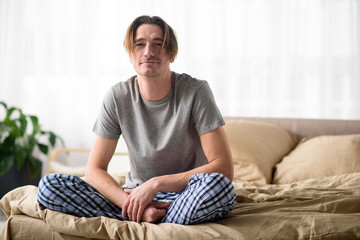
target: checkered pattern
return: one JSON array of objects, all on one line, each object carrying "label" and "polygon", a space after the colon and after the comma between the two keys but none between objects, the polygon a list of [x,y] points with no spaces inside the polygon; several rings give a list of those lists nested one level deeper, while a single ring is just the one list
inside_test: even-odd
[{"label": "checkered pattern", "polygon": [[[232,183],[225,177],[222,174],[216,173],[210,174],[196,174],[191,177],[188,185],[183,192],[159,192],[153,200],[155,202],[173,202],[168,209],[166,216],[160,222],[175,223],[187,225],[199,223],[207,221],[213,221],[223,217],[232,210],[235,204],[235,192]],[[40,181],[38,191],[38,201],[42,207],[61,212],[81,217],[90,217],[103,216],[123,220],[129,220],[121,217],[121,209],[109,201],[94,188],[78,177],[61,174],[52,174],[46,176]]]},{"label": "checkered pattern", "polygon": [[46,208],[80,217],[89,217],[104,216],[123,220],[121,216],[121,209],[109,201],[94,188],[79,177],[75,176],[60,174],[51,174],[42,178],[39,184],[38,191],[38,201],[40,205]]},{"label": "checkered pattern", "polygon": [[196,174],[191,177],[187,186],[183,192],[179,194],[169,207],[167,214],[162,220],[162,222],[166,222],[182,224],[186,225],[199,223],[207,221],[213,221],[223,217],[234,208],[236,197],[233,185],[226,177],[218,173],[214,173],[210,174]]}]

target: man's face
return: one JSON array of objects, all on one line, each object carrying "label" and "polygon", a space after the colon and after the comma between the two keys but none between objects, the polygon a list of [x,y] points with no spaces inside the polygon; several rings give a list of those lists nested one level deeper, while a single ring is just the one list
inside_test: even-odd
[{"label": "man's face", "polygon": [[162,48],[163,40],[163,34],[162,29],[158,26],[154,24],[141,24],[136,31],[134,43],[135,47],[130,57],[130,60],[136,72],[140,75],[148,77],[156,77],[165,72],[169,70],[170,66],[170,62],[169,58],[166,54],[166,50]]}]

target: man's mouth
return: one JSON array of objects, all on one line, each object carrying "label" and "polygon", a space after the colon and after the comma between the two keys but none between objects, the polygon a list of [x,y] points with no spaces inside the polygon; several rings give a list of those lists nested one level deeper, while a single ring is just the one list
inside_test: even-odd
[{"label": "man's mouth", "polygon": [[141,64],[152,63],[159,63],[159,60],[155,59],[147,59],[143,60],[140,62]]}]

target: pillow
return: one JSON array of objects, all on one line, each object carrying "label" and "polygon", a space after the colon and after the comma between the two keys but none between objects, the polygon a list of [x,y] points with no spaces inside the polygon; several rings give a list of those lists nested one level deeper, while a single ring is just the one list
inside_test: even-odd
[{"label": "pillow", "polygon": [[272,124],[238,119],[229,119],[224,127],[229,141],[234,163],[234,176],[243,180],[262,183],[269,183],[271,182],[273,170],[276,164],[293,149],[299,140],[298,136]]},{"label": "pillow", "polygon": [[321,136],[302,139],[295,149],[278,164],[277,164],[273,183],[282,184],[313,178],[339,175],[356,172],[360,172],[360,134],[353,134],[355,135]]}]

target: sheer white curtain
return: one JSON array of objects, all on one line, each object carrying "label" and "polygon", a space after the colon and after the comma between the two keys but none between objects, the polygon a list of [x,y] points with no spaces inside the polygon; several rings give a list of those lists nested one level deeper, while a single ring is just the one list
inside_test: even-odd
[{"label": "sheer white curtain", "polygon": [[180,1],[156,0],[151,1],[85,0],[0,0],[0,100],[22,108],[25,112],[38,115],[44,128],[53,130],[62,136],[69,147],[90,147],[93,140],[92,127],[97,115],[104,93],[111,85],[130,77],[134,72],[122,44],[126,28],[135,17],[144,14],[161,16],[176,30],[179,43],[179,54],[171,68],[175,71],[188,73],[198,78],[209,80],[220,109],[225,116],[255,116],[360,119],[360,47],[360,12],[359,1],[353,0],[189,0]]},{"label": "sheer white curtain", "polygon": [[223,37],[220,42],[225,44],[221,51],[226,52],[218,60],[225,59],[223,68],[219,72],[214,63],[212,69],[220,76],[226,73],[223,86],[217,94],[223,96],[221,106],[228,115],[243,115],[320,118],[360,118],[360,60],[360,17],[359,1],[343,0],[288,1],[257,1],[225,2],[226,15],[223,24]]}]

